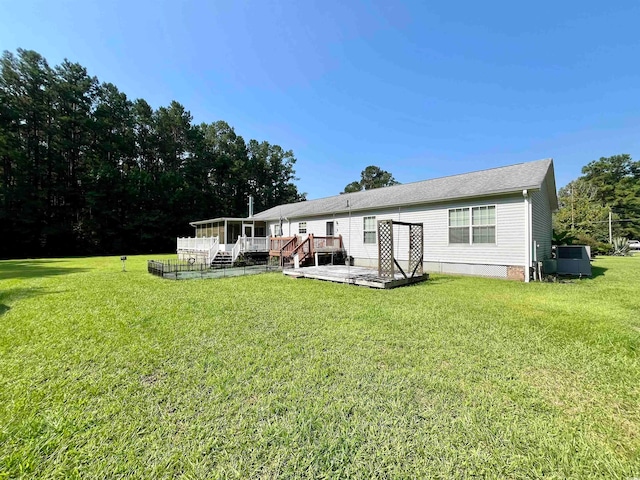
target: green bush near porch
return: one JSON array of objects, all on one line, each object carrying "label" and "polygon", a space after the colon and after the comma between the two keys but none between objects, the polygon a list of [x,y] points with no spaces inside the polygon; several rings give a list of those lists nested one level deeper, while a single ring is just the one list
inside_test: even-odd
[{"label": "green bush near porch", "polygon": [[0,261],[0,478],[37,477],[253,478],[258,477],[396,477],[621,478],[640,477],[640,257],[598,258],[594,263],[595,278],[560,284],[524,283],[479,278],[433,275],[430,282],[393,290],[376,290],[310,280],[294,280],[277,273],[224,279],[171,282],[146,273],[146,255],[128,259],[125,273],[118,257]]}]

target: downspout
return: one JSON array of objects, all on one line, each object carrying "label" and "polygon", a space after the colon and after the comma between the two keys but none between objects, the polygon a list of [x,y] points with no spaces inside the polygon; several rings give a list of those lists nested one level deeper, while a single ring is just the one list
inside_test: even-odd
[{"label": "downspout", "polygon": [[528,192],[525,188],[522,192],[524,198],[525,218],[525,236],[524,247],[525,252],[524,267],[524,280],[526,283],[530,283],[531,254],[531,238],[532,234],[531,223],[531,200]]}]

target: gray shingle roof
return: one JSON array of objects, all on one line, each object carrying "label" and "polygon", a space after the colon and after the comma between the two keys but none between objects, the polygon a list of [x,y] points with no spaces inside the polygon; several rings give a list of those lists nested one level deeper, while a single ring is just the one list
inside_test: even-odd
[{"label": "gray shingle roof", "polygon": [[[438,202],[442,201],[520,192],[524,189],[539,189],[550,169],[553,178],[553,159],[544,159],[536,161],[422,181],[388,187],[281,205],[254,215],[255,220],[275,220],[281,217],[294,218],[316,216],[348,211],[371,209]],[[555,180],[553,187],[553,199],[555,199]],[[550,204],[554,205],[555,200]]]}]

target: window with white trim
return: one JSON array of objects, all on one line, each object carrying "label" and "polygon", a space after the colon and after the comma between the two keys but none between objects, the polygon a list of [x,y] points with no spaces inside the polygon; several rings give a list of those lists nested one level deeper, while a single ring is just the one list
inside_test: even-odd
[{"label": "window with white trim", "polygon": [[376,244],[376,217],[374,216],[363,217],[363,244]]},{"label": "window with white trim", "polygon": [[299,222],[298,229],[300,234],[303,234],[307,233],[307,222]]},{"label": "window with white trim", "polygon": [[449,209],[448,213],[449,219],[449,244],[496,244],[496,205],[489,206],[471,207]]},{"label": "window with white trim", "polygon": [[472,243],[491,243],[495,244],[496,235],[495,206],[472,207]]},{"label": "window with white trim", "polygon": [[327,222],[326,223],[326,235],[329,236],[334,236],[334,223],[333,221],[329,221]]},{"label": "window with white trim", "polygon": [[279,224],[276,224],[273,226],[274,236],[281,236],[281,227]]},{"label": "window with white trim", "polygon": [[457,208],[449,210],[449,243],[456,244],[469,244],[469,208]]}]

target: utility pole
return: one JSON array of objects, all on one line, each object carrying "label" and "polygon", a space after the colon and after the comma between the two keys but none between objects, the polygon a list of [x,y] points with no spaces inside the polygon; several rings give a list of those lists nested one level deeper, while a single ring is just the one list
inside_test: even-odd
[{"label": "utility pole", "polygon": [[609,235],[609,243],[612,244],[612,212],[610,208],[609,213],[608,219]]},{"label": "utility pole", "polygon": [[574,230],[574,187],[572,183],[571,190],[571,227],[572,233]]}]

